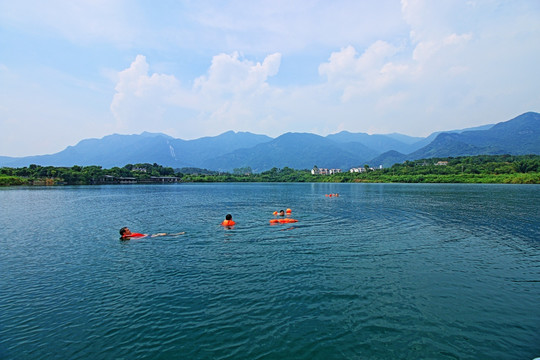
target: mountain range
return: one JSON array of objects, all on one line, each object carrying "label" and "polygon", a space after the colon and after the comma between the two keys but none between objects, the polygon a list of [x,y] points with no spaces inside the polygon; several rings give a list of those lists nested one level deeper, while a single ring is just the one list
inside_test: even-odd
[{"label": "mountain range", "polygon": [[33,164],[48,166],[98,165],[107,168],[139,163],[154,163],[175,168],[191,167],[222,171],[231,171],[236,168],[249,167],[256,172],[264,171],[275,167],[280,168],[311,169],[315,164],[320,168],[340,168],[344,170],[365,165],[387,167],[400,162],[425,158],[501,154],[540,154],[540,113],[529,112],[504,122],[460,130],[434,133],[427,137],[413,137],[401,134],[372,135],[344,131],[324,137],[309,133],[286,133],[275,138],[246,132],[229,131],[217,136],[188,140],[177,139],[161,133],[144,133],[137,135],[109,135],[99,139],[86,139],[55,154],[21,157],[10,157],[0,156],[0,167],[21,167]]}]

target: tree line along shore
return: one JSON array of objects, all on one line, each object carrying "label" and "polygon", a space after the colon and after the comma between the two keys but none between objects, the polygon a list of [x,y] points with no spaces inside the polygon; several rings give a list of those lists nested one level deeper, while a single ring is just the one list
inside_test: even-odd
[{"label": "tree line along shore", "polygon": [[231,172],[220,172],[194,168],[175,169],[155,164],[128,164],[123,167],[104,169],[100,166],[82,166],[62,167],[31,165],[27,167],[15,168],[6,167],[0,168],[0,186],[35,185],[86,185],[127,183],[132,184],[191,182],[288,182],[399,183],[487,183],[510,184],[540,184],[540,155],[481,155],[457,157],[422,159],[396,164],[388,168],[372,169],[365,165],[366,171],[358,173],[349,171],[327,175],[312,174],[311,170],[298,170],[286,167],[273,169],[255,174],[249,167],[235,169]]}]

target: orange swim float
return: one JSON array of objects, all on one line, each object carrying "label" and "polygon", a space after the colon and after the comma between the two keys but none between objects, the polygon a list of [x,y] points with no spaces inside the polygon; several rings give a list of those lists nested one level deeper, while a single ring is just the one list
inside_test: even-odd
[{"label": "orange swim float", "polygon": [[279,222],[282,223],[293,223],[298,222],[298,220],[289,218],[284,218],[286,219],[279,219]]},{"label": "orange swim float", "polygon": [[223,226],[231,226],[235,225],[235,222],[232,220],[225,220],[220,224]]},{"label": "orange swim float", "polygon": [[298,220],[289,218],[283,218],[281,219],[272,219],[270,220],[270,224],[285,223],[293,223],[298,222]]}]

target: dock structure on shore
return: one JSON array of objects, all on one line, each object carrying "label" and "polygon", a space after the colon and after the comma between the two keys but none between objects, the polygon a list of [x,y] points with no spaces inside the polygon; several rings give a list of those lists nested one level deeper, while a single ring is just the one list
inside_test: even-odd
[{"label": "dock structure on shore", "polygon": [[177,183],[181,178],[170,176],[153,176],[146,178],[138,179],[134,177],[121,177],[106,175],[96,181],[96,184],[154,184]]}]

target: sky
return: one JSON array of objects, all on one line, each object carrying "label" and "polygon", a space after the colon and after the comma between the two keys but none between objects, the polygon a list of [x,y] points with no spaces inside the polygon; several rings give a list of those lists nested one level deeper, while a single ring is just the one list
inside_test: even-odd
[{"label": "sky", "polygon": [[244,131],[276,137],[287,132],[309,132],[324,136],[342,131],[376,134],[398,133],[424,137],[435,131],[460,129],[505,121],[528,111],[540,112],[540,0],[362,0],[185,1],[101,0],[0,0],[0,156],[24,156],[55,153],[86,138],[99,138],[112,134],[138,134],[145,131],[163,133],[186,140],[218,135],[226,131]]}]

